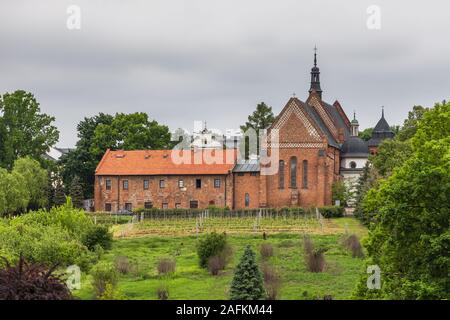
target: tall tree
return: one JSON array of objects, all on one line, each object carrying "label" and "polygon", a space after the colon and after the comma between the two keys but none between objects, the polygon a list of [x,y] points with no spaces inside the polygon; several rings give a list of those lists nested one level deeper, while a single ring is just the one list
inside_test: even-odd
[{"label": "tall tree", "polygon": [[230,300],[256,300],[261,299],[264,295],[264,291],[262,275],[256,262],[255,254],[251,247],[247,246],[236,269],[232,282],[230,290]]},{"label": "tall tree", "polygon": [[416,132],[418,123],[422,118],[425,112],[429,110],[428,108],[425,108],[421,106],[417,105],[418,106],[414,106],[412,110],[408,112],[408,118],[404,120],[403,126],[401,128],[396,136],[400,141],[404,141],[410,139],[415,133]]},{"label": "tall tree", "polygon": [[366,141],[370,140],[370,139],[372,136],[373,128],[371,127],[360,131],[359,132],[358,136],[362,139]]},{"label": "tall tree", "polygon": [[6,168],[11,169],[15,160],[21,157],[29,156],[37,160],[42,160],[41,156],[52,146],[58,141],[59,133],[56,127],[52,123],[56,120],[52,117],[40,112],[39,104],[36,100],[33,94],[20,90],[11,93],[6,93],[0,97],[0,165]]},{"label": "tall tree", "polygon": [[35,160],[28,157],[17,159],[14,163],[13,171],[23,176],[25,185],[24,186],[29,194],[29,198],[28,209],[35,210],[46,206],[48,199],[47,189],[46,187],[48,183],[48,172],[42,168],[38,161]]},{"label": "tall tree", "polygon": [[[259,135],[261,130],[266,129],[272,124],[275,119],[273,112],[271,107],[267,105],[263,102],[262,102],[257,105],[256,110],[252,114],[248,116],[248,120],[240,127],[243,132],[247,132],[247,130],[252,129],[256,131],[257,137],[257,152],[259,155]],[[249,138],[246,137],[243,141],[245,144],[245,155],[248,159],[249,148],[250,149],[248,144],[250,143]]]},{"label": "tall tree", "polygon": [[449,201],[450,188],[450,103],[443,105],[439,104],[424,113],[422,119],[418,122],[416,132],[411,140],[412,147],[411,157],[395,170],[391,176],[369,191],[363,200],[364,211],[372,213],[375,218],[366,244],[369,256],[368,264],[377,264],[383,272],[382,287],[375,294],[366,289],[366,279],[362,280],[358,287],[357,295],[361,297],[375,297],[391,299],[450,299],[450,279],[448,273],[450,269],[450,231],[449,227],[450,215]]},{"label": "tall tree", "polygon": [[84,200],[82,187],[80,183],[80,179],[76,176],[75,176],[71,183],[69,190],[69,194],[71,198],[74,207],[77,208],[83,208],[83,200]]},{"label": "tall tree", "polygon": [[20,174],[16,172],[9,173],[6,169],[0,168],[0,215],[10,215],[18,213],[25,211],[28,205],[30,198],[30,194],[26,188],[25,181],[24,177]]},{"label": "tall tree", "polygon": [[95,155],[103,155],[107,148],[115,150],[120,149],[128,150],[143,149],[164,149],[171,148],[173,145],[170,140],[171,136],[168,126],[160,125],[157,121],[149,119],[147,113],[133,113],[131,114],[117,113],[110,125],[100,124],[96,127],[90,151]]},{"label": "tall tree", "polygon": [[66,186],[70,186],[71,183],[75,176],[79,177],[81,185],[83,189],[85,198],[93,198],[94,178],[95,169],[103,154],[98,154],[94,155],[91,151],[95,130],[98,125],[110,125],[112,122],[114,117],[111,115],[100,113],[98,115],[84,118],[77,126],[78,136],[79,139],[76,144],[76,148],[62,157],[60,161],[61,165],[61,176],[63,181]]},{"label": "tall tree", "polygon": [[54,193],[53,204],[56,206],[60,206],[65,204],[66,202],[66,196],[63,184],[59,181],[56,184],[54,191]]}]

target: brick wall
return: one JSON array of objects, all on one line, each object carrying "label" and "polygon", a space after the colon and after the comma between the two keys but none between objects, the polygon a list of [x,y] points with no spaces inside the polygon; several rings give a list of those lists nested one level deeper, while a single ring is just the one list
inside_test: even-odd
[{"label": "brick wall", "polygon": [[[152,202],[154,208],[163,208],[163,203],[167,203],[168,208],[175,208],[177,203],[182,208],[190,208],[190,201],[198,201],[199,208],[204,208],[210,205],[214,205],[223,207],[227,205],[231,207],[233,192],[231,175],[201,175],[198,176],[96,176],[95,187],[95,210],[100,211],[105,210],[105,204],[110,202],[113,212],[125,208],[125,203],[131,203],[133,209],[137,208],[144,207],[145,202]],[[111,179],[111,189],[106,191],[106,180]],[[216,188],[214,185],[214,179],[220,179],[220,187]],[[149,180],[149,186],[148,190],[144,190],[144,180]],[[201,179],[201,188],[196,188],[196,179]],[[123,185],[124,180],[128,180],[128,190],[124,190]],[[183,180],[184,184],[183,188],[179,188],[179,180]],[[164,180],[164,188],[160,188],[160,180]]]},{"label": "brick wall", "polygon": [[[246,172],[241,175],[237,173],[234,173],[234,196],[235,194],[234,203],[234,209],[241,209],[260,208],[260,201],[259,186],[260,178],[259,173],[253,176],[250,172]],[[249,200],[248,206],[245,205],[245,194],[248,194]]]}]

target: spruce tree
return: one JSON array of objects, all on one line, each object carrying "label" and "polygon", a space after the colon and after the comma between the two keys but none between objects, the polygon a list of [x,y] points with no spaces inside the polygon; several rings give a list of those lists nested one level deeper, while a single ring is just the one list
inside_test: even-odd
[{"label": "spruce tree", "polygon": [[69,194],[72,200],[73,206],[76,208],[83,208],[83,198],[84,200],[83,193],[83,189],[80,183],[80,180],[78,176],[75,176],[72,181],[69,190]]},{"label": "spruce tree", "polygon": [[62,205],[66,203],[66,197],[65,193],[64,188],[61,182],[58,181],[55,187],[54,192],[54,197],[53,202],[54,206],[58,206]]},{"label": "spruce tree", "polygon": [[231,285],[230,292],[230,300],[256,300],[264,297],[264,292],[263,281],[261,273],[256,262],[255,254],[249,245],[247,246],[236,269]]}]

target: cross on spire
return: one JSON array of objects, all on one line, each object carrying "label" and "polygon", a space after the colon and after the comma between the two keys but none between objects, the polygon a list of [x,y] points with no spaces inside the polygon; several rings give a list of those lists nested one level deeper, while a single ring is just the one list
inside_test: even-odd
[{"label": "cross on spire", "polygon": [[312,69],[311,70],[311,86],[309,92],[310,94],[314,91],[318,94],[321,99],[322,95],[322,91],[320,85],[320,72],[318,67],[317,66],[317,46],[314,46],[314,65]]},{"label": "cross on spire", "polygon": [[317,48],[315,44],[314,51],[314,64],[315,68],[317,65],[317,56],[316,58],[317,54]]}]

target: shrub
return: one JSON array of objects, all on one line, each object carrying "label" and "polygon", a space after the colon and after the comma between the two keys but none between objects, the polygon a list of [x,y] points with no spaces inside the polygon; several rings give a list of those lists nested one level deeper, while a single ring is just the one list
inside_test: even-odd
[{"label": "shrub", "polygon": [[361,244],[357,236],[353,234],[344,239],[344,246],[349,250],[352,252],[352,256],[355,257],[361,258],[365,256],[364,255]]},{"label": "shrub", "polygon": [[220,270],[222,270],[222,267],[223,263],[220,256],[217,255],[212,257],[208,260],[208,269],[212,276],[213,275],[218,275]]},{"label": "shrub", "polygon": [[265,264],[262,269],[263,277],[264,281],[264,285],[266,293],[266,298],[269,300],[274,300],[278,297],[280,286],[281,288],[281,279],[278,273],[275,268],[269,265]]},{"label": "shrub", "polygon": [[101,300],[125,300],[125,296],[115,288],[112,284],[108,283],[105,288],[104,292],[103,293],[99,298]]},{"label": "shrub", "polygon": [[103,296],[108,284],[114,289],[116,287],[118,279],[118,272],[113,266],[109,264],[103,263],[104,264],[99,264],[95,266],[91,271],[92,281],[92,285],[94,289],[97,299]]},{"label": "shrub", "polygon": [[225,246],[219,254],[209,258],[208,261],[208,269],[212,275],[218,275],[220,270],[224,270],[228,264],[230,262],[233,255],[233,251],[231,246],[227,244],[225,244]]},{"label": "shrub", "polygon": [[169,296],[169,290],[167,286],[168,285],[162,284],[157,289],[157,296],[159,300],[168,300]]},{"label": "shrub", "polygon": [[318,249],[314,249],[314,246],[309,236],[305,235],[303,241],[304,252],[305,260],[307,268],[310,272],[323,272],[325,268],[325,263],[324,252],[327,250],[322,248]]},{"label": "shrub", "polygon": [[28,264],[22,256],[16,265],[12,266],[5,258],[5,268],[0,270],[0,300],[67,300],[72,299],[71,293],[63,280],[59,277],[53,274],[53,269],[49,269],[39,264]]},{"label": "shrub", "polygon": [[261,256],[263,259],[267,259],[273,256],[273,247],[271,244],[267,243],[262,243],[260,247],[260,252]]},{"label": "shrub", "polygon": [[112,245],[113,237],[109,230],[107,226],[95,225],[89,229],[85,235],[83,239],[83,243],[89,250],[93,251],[96,245],[100,245],[103,249],[107,250],[111,249]]},{"label": "shrub", "polygon": [[321,213],[324,218],[332,218],[343,217],[344,213],[344,207],[339,206],[326,206],[318,208],[319,212]]},{"label": "shrub", "polygon": [[261,299],[264,295],[263,281],[261,273],[256,263],[255,254],[249,245],[247,246],[236,269],[231,285],[230,292],[230,300],[254,300]]},{"label": "shrub", "polygon": [[118,272],[122,274],[127,274],[131,272],[132,270],[132,266],[129,260],[126,256],[117,256],[114,261],[115,267]]},{"label": "shrub", "polygon": [[176,262],[174,259],[168,258],[163,258],[158,261],[157,268],[158,274],[163,275],[171,273],[174,273],[176,268]]},{"label": "shrub", "polygon": [[325,268],[325,260],[324,255],[325,249],[321,248],[320,249],[316,249],[309,253],[307,259],[308,259],[307,266],[309,271],[317,273],[318,272],[323,272]]},{"label": "shrub", "polygon": [[226,245],[226,234],[218,234],[214,232],[207,235],[199,241],[197,248],[197,252],[199,257],[199,262],[200,266],[204,268],[207,267],[208,261],[210,258],[218,254],[223,251]]}]

